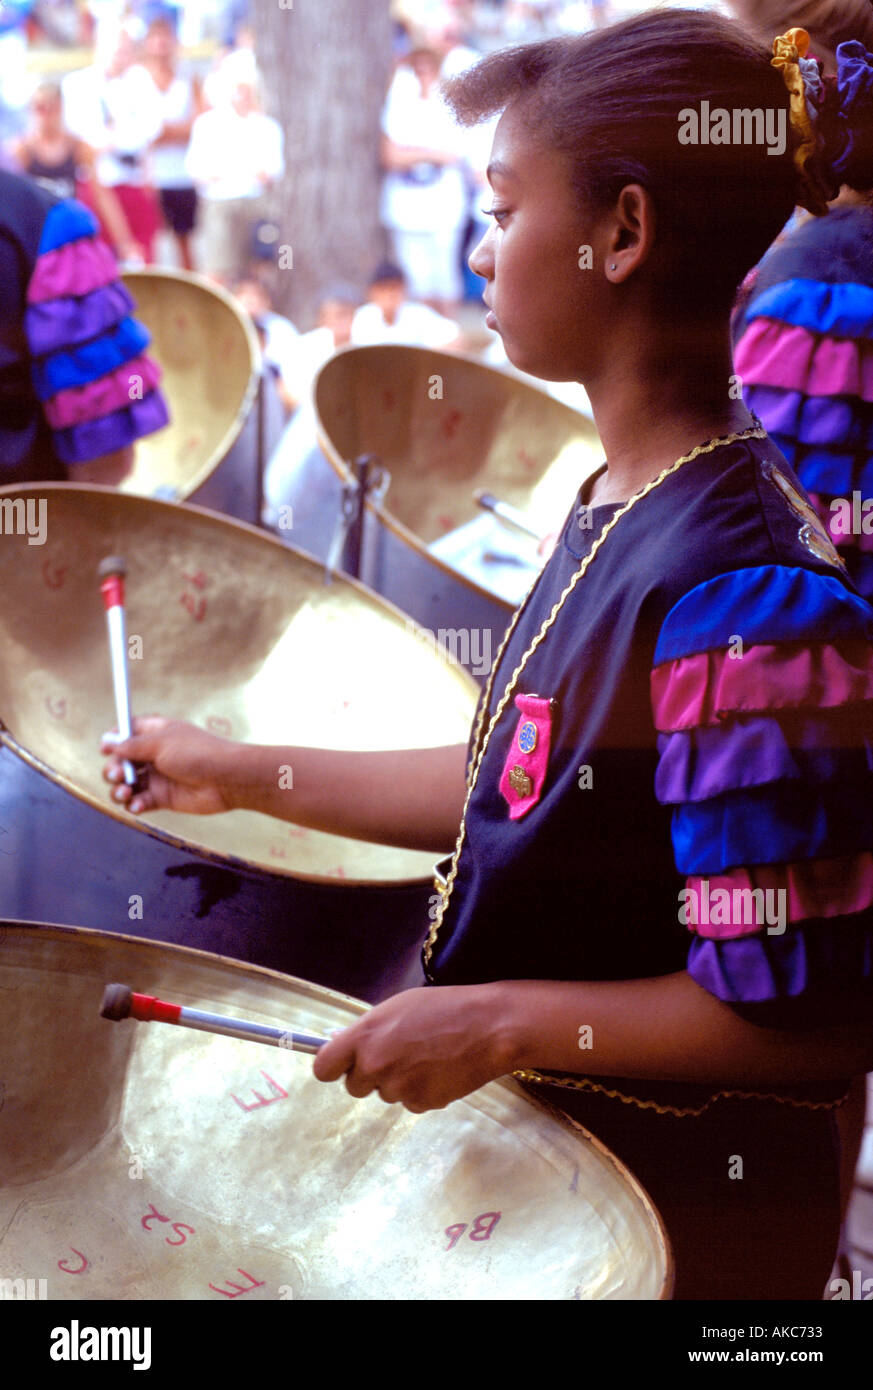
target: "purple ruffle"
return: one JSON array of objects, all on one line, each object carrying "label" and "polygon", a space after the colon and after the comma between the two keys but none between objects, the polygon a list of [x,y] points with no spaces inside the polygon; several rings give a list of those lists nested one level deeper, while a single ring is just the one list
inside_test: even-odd
[{"label": "purple ruffle", "polygon": [[703,989],[726,1003],[750,1003],[797,997],[830,987],[856,993],[860,985],[873,983],[873,912],[869,910],[850,917],[834,918],[825,923],[805,923],[787,929],[782,935],[768,935],[766,930],[752,935],[723,940],[695,937],[688,956],[688,972]]},{"label": "purple ruffle", "polygon": [[778,720],[770,717],[751,718],[657,736],[660,759],[655,776],[655,793],[660,803],[673,804],[702,801],[731,790],[758,786],[784,779],[829,781],[873,771],[873,741],[865,736],[859,747],[836,747],[833,722],[826,717],[809,717],[796,722],[789,735]]},{"label": "purple ruffle", "polygon": [[133,402],[125,408],[102,417],[55,433],[54,440],[58,455],[65,464],[70,465],[87,462],[120,449],[164,427],[170,421],[166,404],[160,391],[152,391],[141,400]]},{"label": "purple ruffle", "polygon": [[137,306],[125,286],[117,281],[78,298],[64,298],[31,305],[25,314],[25,329],[32,356],[39,357],[81,345],[116,327]]},{"label": "purple ruffle", "polygon": [[838,158],[833,161],[834,172],[843,173],[850,163],[856,144],[856,132],[868,123],[873,107],[873,59],[859,41],[854,40],[841,43],[836,51],[840,122],[845,134],[845,144]]}]

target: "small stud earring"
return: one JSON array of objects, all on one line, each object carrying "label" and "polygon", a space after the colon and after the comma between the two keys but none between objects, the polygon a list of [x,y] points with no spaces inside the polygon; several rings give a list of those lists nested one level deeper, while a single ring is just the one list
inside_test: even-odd
[{"label": "small stud earring", "polygon": [[616,263],[611,263],[610,268],[611,270],[615,270],[617,268]]}]

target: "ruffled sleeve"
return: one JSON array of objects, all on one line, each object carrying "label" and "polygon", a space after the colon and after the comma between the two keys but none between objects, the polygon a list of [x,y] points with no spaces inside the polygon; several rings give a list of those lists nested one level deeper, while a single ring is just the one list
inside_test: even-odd
[{"label": "ruffled sleeve", "polygon": [[650,686],[659,750],[655,789],[659,802],[672,807],[672,836],[676,866],[685,879],[678,911],[691,936],[687,970],[700,986],[755,1021],[773,1026],[812,1026],[869,1015],[873,997],[873,610],[837,578],[774,564],[739,570],[710,580],[686,594],[667,615],[659,636]]},{"label": "ruffled sleeve", "polygon": [[857,499],[854,507],[873,497],[873,289],[868,284],[791,278],[771,286],[753,298],[745,314],[745,328],[735,348],[735,364],[747,405],[757,415],[802,482],[838,548],[847,554],[856,583],[868,597],[873,591],[873,519],[853,517],[847,525],[845,508],[830,506],[830,498]]},{"label": "ruffled sleeve", "polygon": [[98,225],[90,212],[74,200],[63,200],[51,207],[43,227],[38,255],[28,287],[24,327],[32,360],[33,385],[53,434],[56,453],[65,464],[74,466],[120,449],[168,424],[168,409],[159,388],[160,369],[144,352],[151,339],[145,328],[133,317],[134,301],[120,280],[114,255],[98,237]]}]

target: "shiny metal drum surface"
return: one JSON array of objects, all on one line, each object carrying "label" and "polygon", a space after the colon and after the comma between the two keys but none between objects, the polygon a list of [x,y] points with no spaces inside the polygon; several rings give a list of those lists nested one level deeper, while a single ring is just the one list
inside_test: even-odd
[{"label": "shiny metal drum surface", "polygon": [[[0,914],[43,920],[47,915],[121,931],[140,919],[142,934],[200,945],[280,968],[374,998],[383,969],[399,979],[425,933],[434,856],[322,834],[249,811],[205,818],[157,812],[135,819],[111,802],[101,777],[100,734],[115,725],[105,623],[96,570],[101,557],[118,553],[127,560],[127,620],[133,710],[192,720],[221,735],[255,743],[368,749],[439,746],[467,740],[476,690],[466,673],[415,637],[402,616],[360,586],[339,578],[326,587],[318,564],[251,528],[195,509],[70,484],[0,489],[0,503],[45,505],[44,544],[7,527],[0,540],[0,721]],[[142,896],[142,919],[128,915],[130,895]]]},{"label": "shiny metal drum surface", "polygon": [[671,1262],[662,1226],[648,1198],[626,1169],[595,1140],[527,1097],[511,1080],[492,1083],[446,1109],[417,1116],[374,1097],[353,1101],[341,1085],[315,1082],[308,1056],[159,1024],[110,1023],[98,1016],[103,987],[114,979],[178,1003],[324,1034],[356,1018],[362,1005],[309,984],[187,950],[70,928],[0,923],[0,992],[5,1017],[0,1039],[0,1277],[45,1282],[48,1299],[578,1299],[650,1299],[670,1296]]},{"label": "shiny metal drum surface", "polygon": [[233,297],[219,286],[194,273],[160,268],[124,272],[123,282],[136,301],[136,316],[153,336],[148,352],[160,364],[163,374],[161,386],[169,408],[170,425],[137,442],[134,469],[121,486],[124,492],[173,500],[188,500],[252,522],[259,520],[257,394],[261,355],[253,323]]},{"label": "shiny metal drum surface", "polygon": [[[483,518],[473,493],[483,489],[522,512],[541,534],[560,526],[584,478],[602,463],[602,450],[593,420],[525,382],[458,354],[404,346],[343,348],[326,363],[315,381],[314,398],[320,444],[333,468],[344,477],[355,457],[373,453],[392,476],[384,502],[371,506],[361,578],[428,628],[489,625],[494,631],[493,649],[537,569],[532,549],[519,569],[519,591],[511,601],[502,585],[482,582],[488,568],[478,564],[475,580],[427,548],[447,548],[446,536]],[[513,534],[495,524],[488,532],[502,550],[520,552]]]}]

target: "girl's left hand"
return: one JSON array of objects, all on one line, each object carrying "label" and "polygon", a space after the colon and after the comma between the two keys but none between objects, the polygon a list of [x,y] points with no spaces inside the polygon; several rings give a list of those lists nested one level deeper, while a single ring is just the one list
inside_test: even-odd
[{"label": "girl's left hand", "polygon": [[354,1097],[364,1097],[376,1090],[385,1102],[400,1102],[413,1114],[441,1108],[514,1069],[516,1044],[499,984],[411,989],[384,1001],[321,1048],[314,1062],[314,1075],[321,1081],[334,1081],[345,1075],[347,1091]]}]

